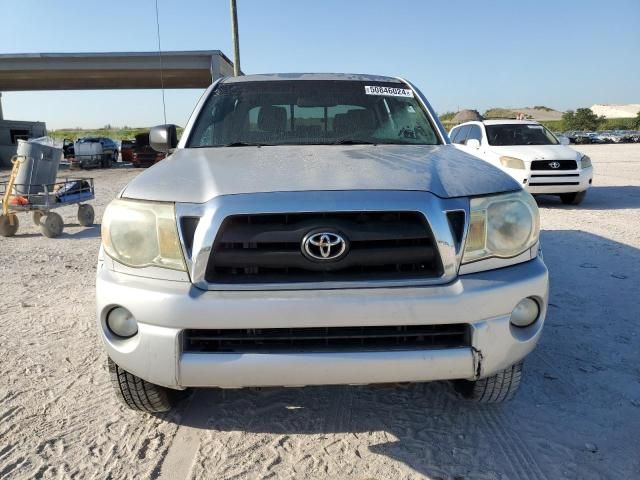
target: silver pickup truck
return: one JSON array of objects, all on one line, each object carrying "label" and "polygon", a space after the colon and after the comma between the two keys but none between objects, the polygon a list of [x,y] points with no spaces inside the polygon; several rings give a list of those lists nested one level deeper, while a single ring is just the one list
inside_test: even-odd
[{"label": "silver pickup truck", "polygon": [[178,144],[174,125],[154,127],[149,137],[155,149],[173,154],[132,180],[104,213],[97,279],[97,321],[116,394],[129,407],[149,412],[167,411],[188,387],[300,386],[450,380],[463,396],[483,403],[510,400],[519,386],[523,359],[537,345],[547,309],[548,275],[539,251],[539,214],[534,200],[506,173],[453,147],[427,99],[408,81],[390,77],[344,74],[275,74],[220,79],[202,96]]}]

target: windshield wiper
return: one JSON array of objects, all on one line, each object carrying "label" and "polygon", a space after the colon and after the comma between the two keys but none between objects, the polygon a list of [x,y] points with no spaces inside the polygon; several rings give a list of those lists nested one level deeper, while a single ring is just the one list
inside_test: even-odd
[{"label": "windshield wiper", "polygon": [[263,146],[267,146],[268,144],[255,143],[251,143],[239,141],[237,142],[233,142],[217,146],[224,147],[235,147],[254,146],[259,147]]},{"label": "windshield wiper", "polygon": [[366,145],[377,145],[378,142],[374,142],[365,140],[347,139],[342,139],[341,140],[337,140],[331,144],[334,145],[361,145],[359,144]]},{"label": "windshield wiper", "polygon": [[254,146],[258,147],[267,146],[272,146],[271,144],[259,143],[235,142],[231,142],[226,144],[211,144],[199,145],[188,147],[191,148],[212,148],[233,147],[237,147]]}]

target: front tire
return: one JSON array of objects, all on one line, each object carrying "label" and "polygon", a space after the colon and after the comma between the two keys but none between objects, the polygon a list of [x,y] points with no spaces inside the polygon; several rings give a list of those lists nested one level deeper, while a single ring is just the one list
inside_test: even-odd
[{"label": "front tire", "polygon": [[586,189],[585,191],[577,192],[570,193],[560,194],[560,197],[563,204],[570,205],[579,205],[584,199],[586,195]]},{"label": "front tire", "polygon": [[137,410],[149,413],[158,413],[167,412],[172,409],[176,402],[179,392],[146,381],[124,370],[108,357],[108,366],[111,382],[117,397],[120,401],[130,409]]},{"label": "front tire", "polygon": [[41,233],[45,236],[49,238],[55,238],[61,235],[64,228],[64,223],[62,217],[58,214],[54,212],[49,212],[40,218],[40,225]]},{"label": "front tire", "polygon": [[499,372],[495,375],[474,381],[460,380],[455,382],[456,390],[465,398],[480,403],[500,403],[508,401],[512,399],[517,391],[521,381],[523,362],[520,362],[512,366]]}]

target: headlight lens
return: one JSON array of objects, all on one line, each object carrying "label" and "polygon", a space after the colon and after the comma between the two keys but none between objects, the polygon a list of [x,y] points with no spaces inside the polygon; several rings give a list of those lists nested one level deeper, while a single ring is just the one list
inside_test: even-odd
[{"label": "headlight lens", "polygon": [[581,165],[583,169],[585,168],[592,167],[592,163],[590,157],[586,155],[584,155],[581,159]]},{"label": "headlight lens", "polygon": [[539,235],[539,215],[537,206],[532,196],[523,190],[519,192],[488,197],[472,198],[470,204],[470,224],[463,257],[463,264],[491,257],[509,258],[519,255],[537,243]]},{"label": "headlight lens", "polygon": [[525,166],[524,161],[518,158],[506,156],[501,156],[500,159],[501,164],[505,167],[509,168],[518,169],[525,169]]},{"label": "headlight lens", "polygon": [[115,260],[130,267],[140,267],[155,266],[182,271],[186,270],[178,236],[174,205],[170,203],[162,203],[139,201],[131,201],[118,199],[110,203],[105,212],[102,224],[102,239],[105,252]]}]

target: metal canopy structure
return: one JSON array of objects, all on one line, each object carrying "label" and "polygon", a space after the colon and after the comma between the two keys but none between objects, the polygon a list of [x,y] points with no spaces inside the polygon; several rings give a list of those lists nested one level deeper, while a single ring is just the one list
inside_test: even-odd
[{"label": "metal canopy structure", "polygon": [[69,53],[0,54],[0,91],[71,90],[104,89],[154,89],[163,87],[168,89],[191,88],[205,88],[218,78],[226,76],[233,76],[233,64],[219,49],[209,51],[190,51],[156,52]]}]

